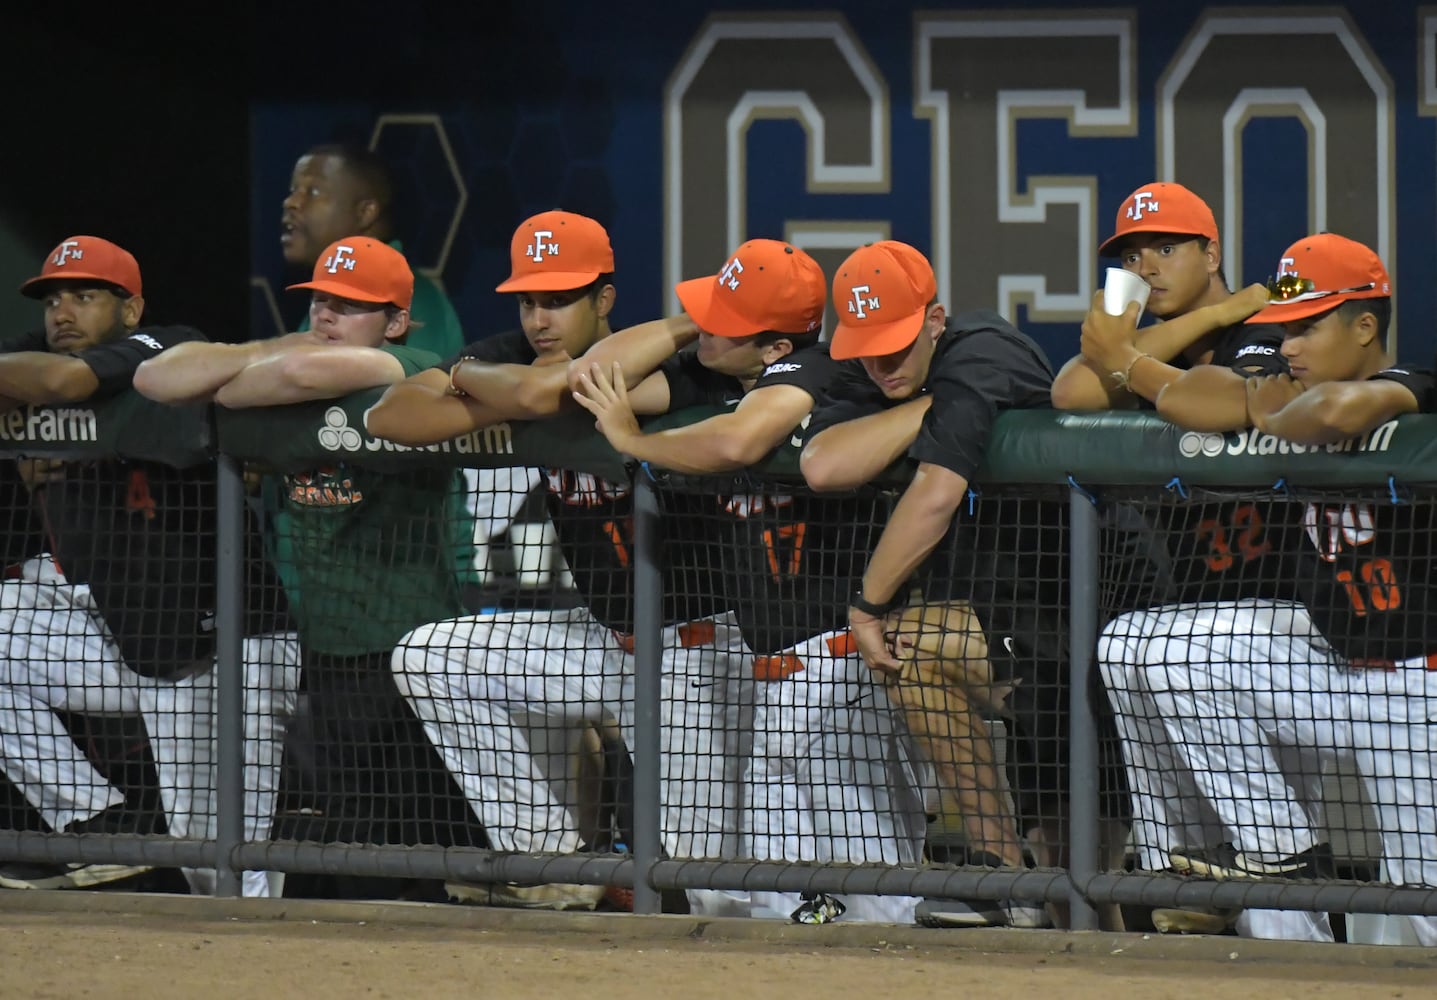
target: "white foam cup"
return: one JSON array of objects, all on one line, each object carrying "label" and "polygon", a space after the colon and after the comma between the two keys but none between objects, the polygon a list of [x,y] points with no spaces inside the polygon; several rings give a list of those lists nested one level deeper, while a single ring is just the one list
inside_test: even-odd
[{"label": "white foam cup", "polygon": [[1142,278],[1130,271],[1116,267],[1107,267],[1103,289],[1104,293],[1103,303],[1105,312],[1111,315],[1122,315],[1129,304],[1136,301],[1140,307],[1139,319],[1151,292],[1151,287]]}]

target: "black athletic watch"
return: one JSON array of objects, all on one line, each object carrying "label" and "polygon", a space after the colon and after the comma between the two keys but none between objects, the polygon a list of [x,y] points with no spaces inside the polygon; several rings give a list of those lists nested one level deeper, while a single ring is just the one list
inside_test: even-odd
[{"label": "black athletic watch", "polygon": [[861,586],[854,593],[849,602],[850,606],[871,616],[879,618],[884,617],[902,602],[895,597],[882,604],[878,604],[868,601],[864,596]]}]

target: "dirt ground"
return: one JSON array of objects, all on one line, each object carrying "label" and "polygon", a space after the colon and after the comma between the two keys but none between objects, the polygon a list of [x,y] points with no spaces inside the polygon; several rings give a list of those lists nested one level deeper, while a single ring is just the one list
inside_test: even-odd
[{"label": "dirt ground", "polygon": [[1094,953],[1073,953],[1062,935],[1051,935],[1052,948],[1012,954],[954,945],[951,931],[927,938],[906,933],[885,941],[879,928],[868,946],[826,947],[789,937],[779,942],[724,940],[668,934],[648,939],[636,917],[574,935],[553,924],[549,929],[393,925],[378,921],[334,923],[305,920],[195,919],[180,915],[14,912],[0,906],[0,998],[142,998],[152,1000],[258,997],[471,998],[580,998],[682,997],[686,1000],[818,996],[897,997],[1011,997],[1031,995],[1071,998],[1143,997],[1304,998],[1424,997],[1437,993],[1437,977],[1427,952],[1416,952],[1412,968],[1393,960],[1380,967],[1250,958],[1207,949],[1205,959],[1131,955],[1142,949],[1111,939]]}]

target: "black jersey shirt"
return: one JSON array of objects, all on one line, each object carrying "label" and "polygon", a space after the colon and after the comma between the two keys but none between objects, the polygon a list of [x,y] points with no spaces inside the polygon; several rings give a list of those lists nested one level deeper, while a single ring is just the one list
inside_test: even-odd
[{"label": "black jersey shirt", "polygon": [[[67,462],[62,478],[44,485],[33,493],[47,545],[70,582],[87,586],[127,665],[146,676],[166,676],[192,669],[213,655],[215,634],[216,472],[212,462],[180,470],[160,463],[108,459]],[[178,343],[206,339],[196,330],[185,326],[143,327],[124,337],[75,353],[93,372],[100,384],[89,400],[69,404],[78,407],[130,391],[134,373],[143,361]],[[255,633],[285,627],[283,597],[263,559],[254,525],[247,525],[246,540],[246,632]],[[10,341],[1,350],[47,350],[42,332]],[[176,420],[204,420],[195,410],[178,410]]]},{"label": "black jersey shirt", "polygon": [[[885,501],[873,495],[853,497],[818,497],[809,491],[744,475],[740,492],[727,489],[698,498],[707,519],[715,519],[719,546],[716,554],[723,585],[747,646],[758,654],[787,650],[812,636],[844,626],[848,601],[884,523]],[[736,378],[708,371],[694,357],[679,355],[665,365],[672,400],[681,405],[736,405],[745,392]],[[830,357],[827,343],[791,353],[765,369],[749,392],[785,384],[803,390],[817,403],[841,367]],[[796,426],[794,447],[800,443]]]},{"label": "black jersey shirt", "polygon": [[[1157,520],[1171,553],[1171,588],[1166,599],[1173,603],[1235,600],[1245,598],[1290,596],[1290,589],[1277,569],[1278,536],[1286,519],[1286,501],[1258,498],[1227,500],[1209,497],[1158,508]],[[1209,365],[1229,368],[1247,378],[1286,373],[1289,367],[1280,352],[1284,331],[1280,325],[1238,323],[1219,331]]]},{"label": "black jersey shirt", "polygon": [[[1034,614],[1060,615],[1066,588],[1066,507],[1053,501],[984,495],[975,478],[983,460],[996,416],[1007,409],[1050,407],[1052,370],[1039,345],[990,310],[955,313],[937,343],[927,379],[921,390],[934,400],[907,455],[918,462],[938,465],[964,477],[970,484],[970,497],[960,506],[950,530],[930,558],[920,580],[930,600],[969,600],[990,632],[1021,636],[1040,632],[1030,622]],[[848,362],[809,425],[810,438],[843,421],[870,415],[900,404],[887,399],[858,362]]]},{"label": "black jersey shirt", "polygon": [[[1310,503],[1293,511],[1302,515],[1302,531],[1290,534],[1298,551],[1295,567],[1296,588],[1315,625],[1338,652],[1351,661],[1381,664],[1437,652],[1437,539],[1434,505],[1428,498],[1399,499],[1403,501]],[[1420,412],[1435,412],[1433,373],[1392,367],[1374,375],[1372,379],[1394,381],[1408,388],[1418,400]]]},{"label": "black jersey shirt", "polygon": [[[630,481],[614,481],[576,470],[546,466],[546,505],[560,548],[581,598],[599,623],[626,635],[634,630],[634,566],[633,499]],[[715,604],[707,578],[694,579],[665,564],[663,618],[666,624],[701,618],[714,612]],[[522,331],[514,330],[471,343],[442,365],[446,370],[464,358],[495,364],[531,365],[538,357]],[[680,518],[664,517],[661,558],[684,547],[673,536],[691,528]]]}]

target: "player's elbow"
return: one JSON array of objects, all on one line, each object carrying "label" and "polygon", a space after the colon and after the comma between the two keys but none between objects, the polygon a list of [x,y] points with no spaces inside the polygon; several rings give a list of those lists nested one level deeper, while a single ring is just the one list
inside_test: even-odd
[{"label": "player's elbow", "polygon": [[1176,394],[1168,389],[1159,393],[1155,406],[1159,415],[1168,422],[1187,430],[1208,433],[1222,433],[1247,429],[1252,425],[1247,412],[1245,401],[1228,400],[1219,395],[1200,399],[1190,393]]},{"label": "player's elbow", "polygon": [[157,364],[158,358],[142,362],[137,368],[132,379],[133,388],[142,395],[152,400],[164,403],[172,402],[177,395],[170,386],[170,381],[164,377],[162,366]]},{"label": "player's elbow", "polygon": [[363,419],[366,430],[373,436],[403,444],[413,443],[403,440],[404,435],[403,424],[399,418],[394,398],[395,390],[391,390],[365,412]]},{"label": "player's elbow", "polygon": [[418,418],[419,411],[415,408],[422,403],[417,397],[422,390],[415,386],[397,385],[387,390],[376,403],[364,413],[365,428],[372,436],[408,446],[417,446],[435,443],[432,438],[426,439],[424,421]]},{"label": "player's elbow", "polygon": [[856,488],[863,482],[855,475],[853,464],[843,461],[835,448],[825,448],[820,438],[807,443],[800,457],[800,469],[809,488],[817,492],[831,492]]},{"label": "player's elbow", "polygon": [[587,354],[571,361],[568,365],[566,371],[567,388],[572,393],[579,393],[582,387],[580,376],[589,372],[592,359]]},{"label": "player's elbow", "polygon": [[182,380],[177,378],[174,370],[162,356],[142,362],[137,368],[132,380],[133,388],[142,395],[154,401],[167,404],[178,404],[191,402],[194,397],[192,393],[187,392]]},{"label": "player's elbow", "polygon": [[720,437],[714,450],[717,458],[722,465],[717,471],[724,471],[751,466],[759,462],[773,450],[773,445],[752,434],[739,433]]},{"label": "player's elbow", "polygon": [[549,384],[535,384],[533,380],[526,380],[516,386],[514,398],[515,412],[514,419],[540,419],[556,415],[560,409],[562,389]]},{"label": "player's elbow", "polygon": [[1104,398],[1100,399],[1091,391],[1084,391],[1078,379],[1061,374],[1053,382],[1050,392],[1051,403],[1055,409],[1069,411],[1084,411],[1108,408],[1108,400]]},{"label": "player's elbow", "polygon": [[30,401],[42,405],[81,401],[88,398],[99,384],[93,373],[83,361],[74,360],[68,363],[47,368],[36,381]]},{"label": "player's elbow", "polygon": [[332,366],[327,364],[321,353],[316,351],[293,351],[281,356],[275,376],[281,383],[305,394],[318,394],[327,388],[333,375]]},{"label": "player's elbow", "polygon": [[1319,419],[1323,425],[1318,431],[1322,442],[1357,437],[1384,423],[1395,416],[1392,408],[1373,405],[1364,392],[1365,385],[1359,383],[1354,385],[1331,384],[1317,387],[1310,391],[1322,397],[1312,409],[1321,415]]},{"label": "player's elbow", "polygon": [[1219,431],[1227,428],[1205,426],[1212,420],[1204,418],[1203,407],[1199,406],[1195,408],[1191,405],[1186,391],[1174,383],[1166,386],[1160,391],[1154,404],[1158,415],[1168,422],[1189,430],[1202,431]]},{"label": "player's elbow", "polygon": [[929,518],[947,523],[952,517],[968,492],[968,479],[944,467],[924,463],[919,466],[905,494],[905,500],[913,514],[920,518]]}]

